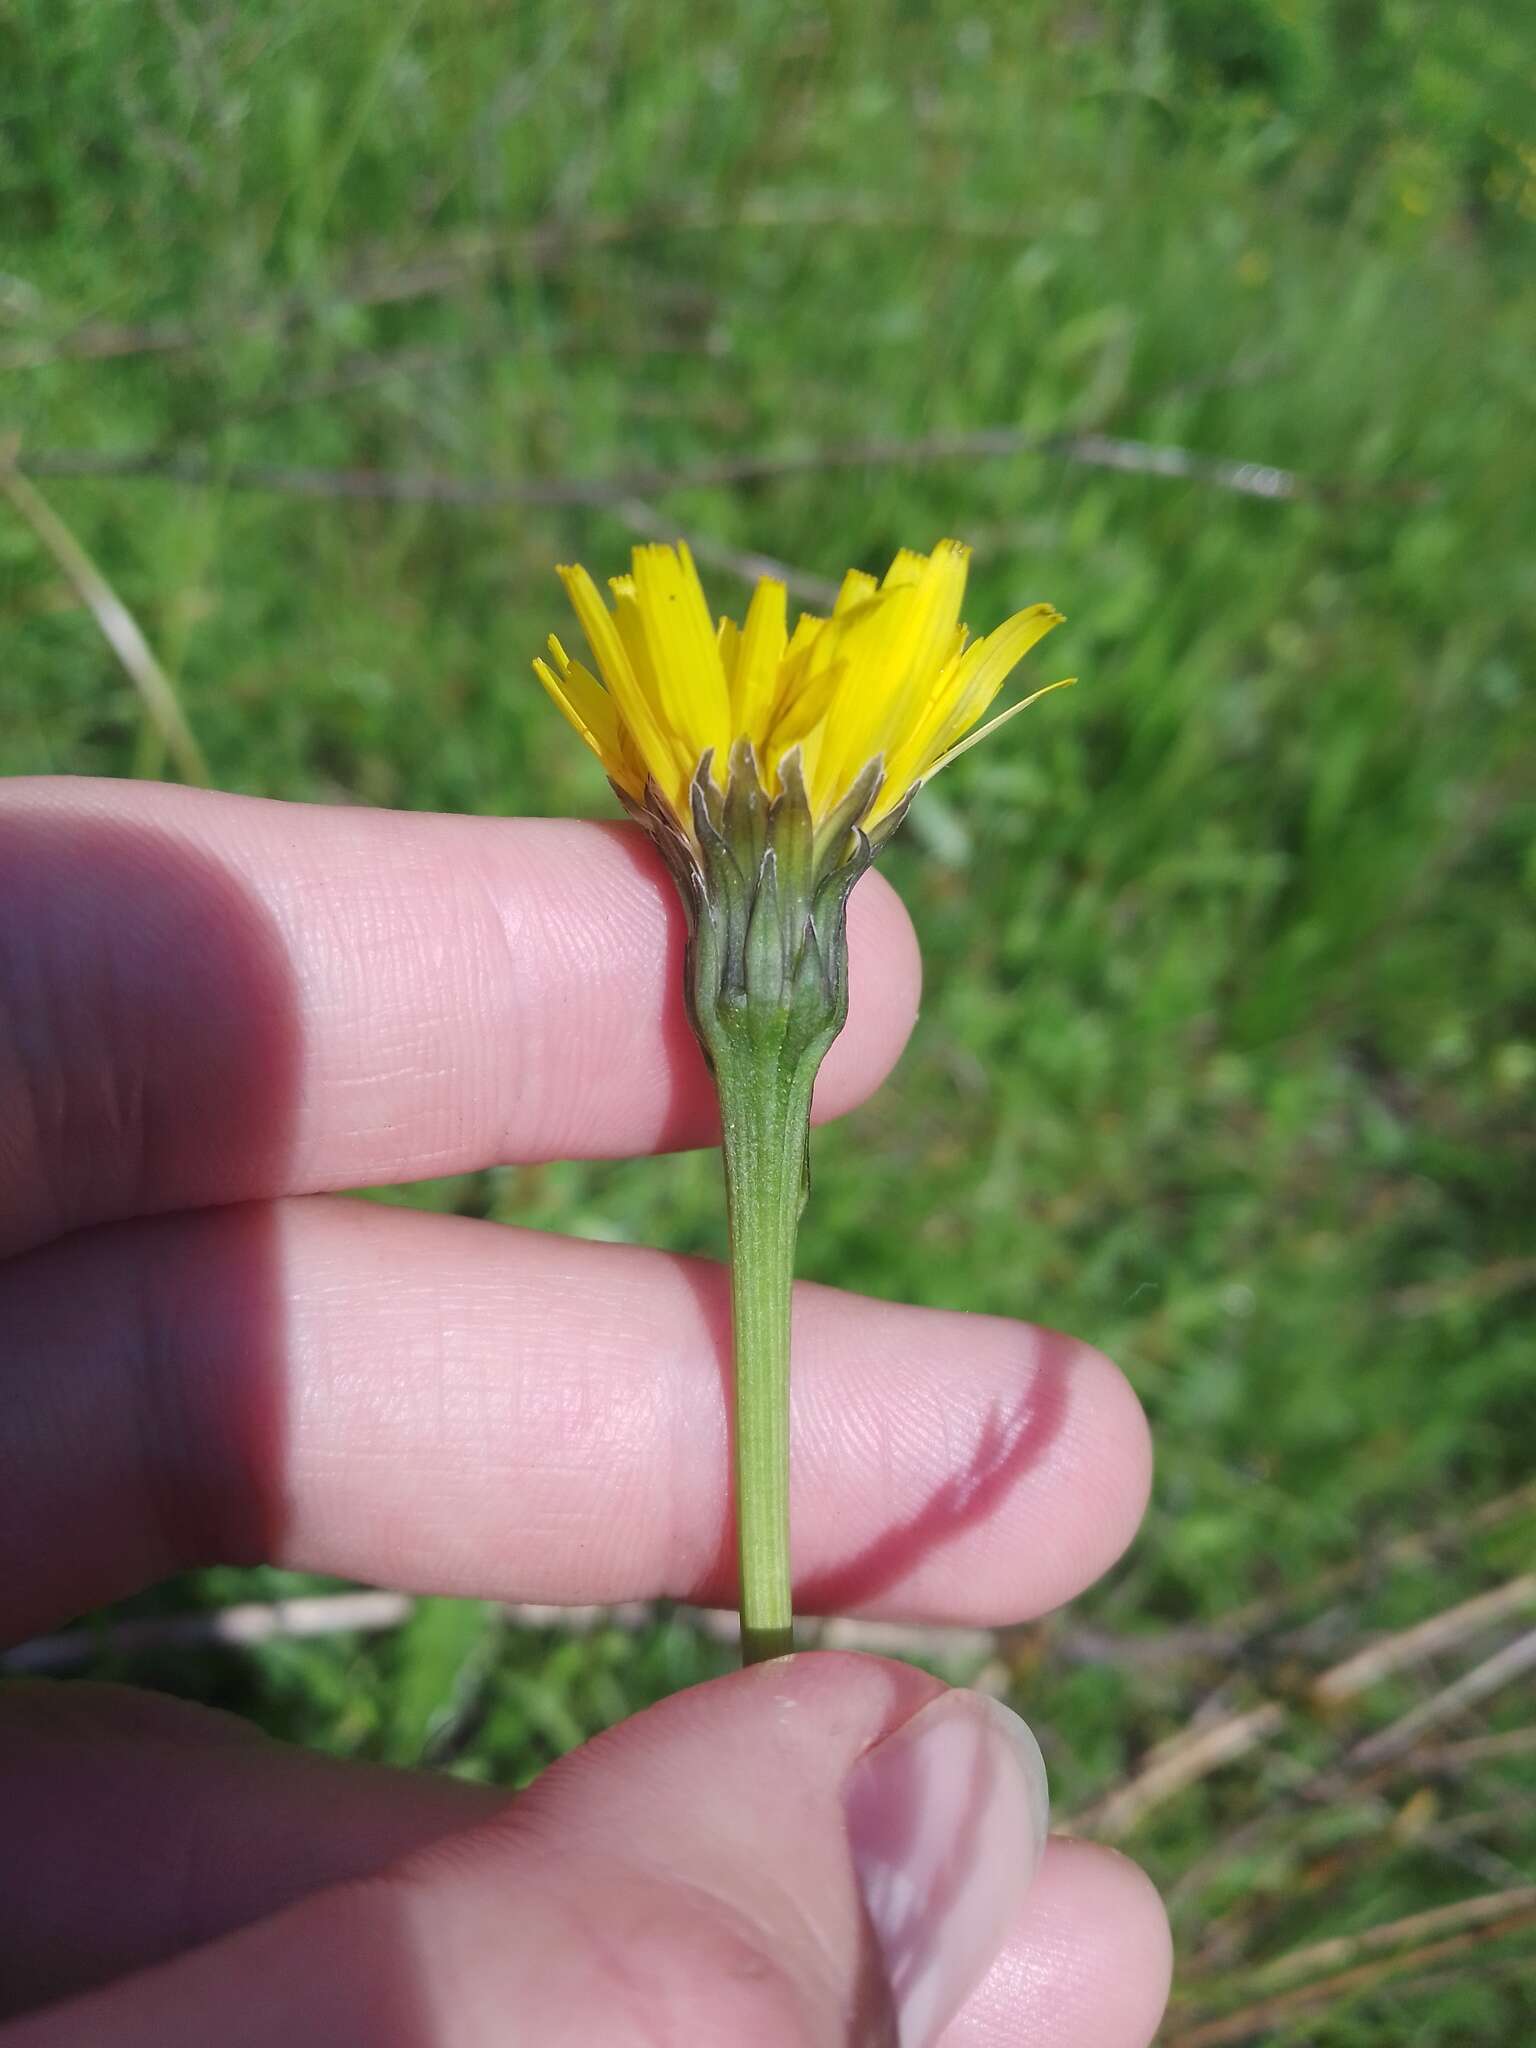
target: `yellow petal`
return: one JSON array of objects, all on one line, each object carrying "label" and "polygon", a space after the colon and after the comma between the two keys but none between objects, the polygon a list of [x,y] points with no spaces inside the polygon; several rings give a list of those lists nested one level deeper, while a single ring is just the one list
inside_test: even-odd
[{"label": "yellow petal", "polygon": [[834,663],[813,675],[799,692],[795,702],[785,713],[776,717],[768,740],[766,759],[774,772],[790,749],[805,740],[821,722],[844,680],[844,671],[841,664]]},{"label": "yellow petal", "polygon": [[685,542],[674,548],[659,543],[634,549],[634,589],[659,701],[666,725],[696,762],[706,750],[713,749],[716,775],[723,783],[731,742],[730,700],[716,636],[694,563]]},{"label": "yellow petal", "polygon": [[935,733],[932,752],[935,758],[952,746],[985,712],[1018,662],[1063,619],[1063,615],[1050,605],[1042,602],[1014,615],[966,651],[954,678],[952,702]]},{"label": "yellow petal", "polygon": [[958,626],[942,665],[930,686],[923,707],[905,736],[894,743],[887,758],[886,771],[888,784],[901,780],[910,782],[942,746],[941,734],[948,729],[955,705],[966,629]]},{"label": "yellow petal", "polygon": [[869,823],[887,816],[914,788],[1044,691],[974,730],[1014,666],[1061,617],[1048,605],[1031,606],[971,646],[959,617],[970,553],[961,543],[942,539],[929,554],[902,549],[880,581],[859,570],[846,573],[828,618],[803,613],[787,636],[785,587],[773,577],[758,582],[743,622],[712,619],[687,545],[636,547],[631,574],[611,579],[611,612],[583,569],[560,570],[602,678],[576,663],[555,636],[537,670],[549,694],[624,792],[641,797],[650,781],[689,833],[689,787],[700,759],[708,753],[723,787],[736,742],[751,741],[768,795],[776,794],[784,759],[797,751],[815,821],[830,820],[870,762],[880,763],[883,780]]},{"label": "yellow petal", "polygon": [[820,616],[802,612],[781,656],[769,720],[769,731],[781,708],[793,700],[808,674],[811,662],[830,622]]},{"label": "yellow petal", "polygon": [[747,613],[731,687],[731,718],[735,733],[746,736],[761,752],[779,685],[780,666],[786,653],[786,589],[782,582],[765,578],[758,582]]},{"label": "yellow petal", "polygon": [[792,664],[807,655],[828,623],[826,618],[806,612],[801,612],[788,642],[783,659],[786,665]]},{"label": "yellow petal", "polygon": [[893,748],[887,762],[887,779],[870,824],[895,806],[906,793],[1041,696],[1065,684],[1057,683],[1029,695],[961,743],[962,739],[993,700],[1017,662],[1063,618],[1048,604],[1037,604],[1016,615],[964,652],[944,678],[924,717],[906,740]]},{"label": "yellow petal", "polygon": [[917,551],[901,549],[894,558],[880,587],[886,590],[917,583],[928,564],[929,558]]},{"label": "yellow petal", "polygon": [[679,762],[637,675],[621,634],[619,621],[610,613],[590,576],[580,566],[561,567],[558,571],[621,718],[647,768],[670,800],[679,789]]},{"label": "yellow petal", "polygon": [[532,664],[549,695],[615,781],[638,797],[645,786],[643,773],[637,780],[625,755],[622,733],[613,702],[594,676],[578,663],[568,662],[559,676],[539,657]]},{"label": "yellow petal", "polygon": [[850,623],[838,652],[848,663],[848,679],[840,700],[831,710],[813,771],[813,800],[818,809],[831,804],[872,758],[891,756],[918,721],[956,636],[970,553],[961,543],[944,539],[927,558],[904,551],[893,564],[866,627]]},{"label": "yellow petal", "polygon": [[907,654],[909,669],[893,691],[886,718],[882,752],[895,747],[916,721],[954,642],[968,570],[970,550],[957,542],[945,539],[936,546],[917,588]]},{"label": "yellow petal", "polygon": [[834,606],[834,616],[845,613],[876,595],[880,587],[876,578],[864,572],[851,569],[846,572]]},{"label": "yellow petal", "polygon": [[843,671],[842,687],[827,709],[824,728],[806,750],[806,771],[814,809],[818,815],[832,804],[878,751],[893,678],[902,672],[916,594],[914,585],[897,585],[833,624],[831,650]]},{"label": "yellow petal", "polygon": [[727,616],[721,616],[716,626],[716,643],[728,689],[731,695],[734,721],[735,689],[735,679],[742,636],[741,629],[734,620]]},{"label": "yellow petal", "polygon": [[985,739],[1021,712],[1054,691],[1075,685],[1076,676],[1060,679],[1039,689],[1010,706],[1003,712],[944,753],[929,769],[924,779],[929,779],[957,758]]},{"label": "yellow petal", "polygon": [[579,565],[559,565],[557,570],[605,683],[617,695],[621,684],[629,679],[629,663],[618,636],[614,620],[588,572]]}]

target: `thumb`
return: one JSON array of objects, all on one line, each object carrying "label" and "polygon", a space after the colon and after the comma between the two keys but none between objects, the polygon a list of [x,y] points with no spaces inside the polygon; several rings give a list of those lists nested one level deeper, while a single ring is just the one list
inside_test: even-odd
[{"label": "thumb", "polygon": [[876,1659],[806,1653],[759,1666],[666,1701],[563,1760],[507,1809],[369,1878],[331,1889],[192,1954],[25,2023],[4,2037],[8,2048],[51,2048],[98,2037],[128,2048],[174,2048],[215,2039],[234,2048],[317,2041],[383,2048],[591,2048],[714,2048],[930,2048],[985,1974],[1014,1923],[1044,1846],[1047,1795],[1038,1750],[1023,1723],[995,1702]]}]

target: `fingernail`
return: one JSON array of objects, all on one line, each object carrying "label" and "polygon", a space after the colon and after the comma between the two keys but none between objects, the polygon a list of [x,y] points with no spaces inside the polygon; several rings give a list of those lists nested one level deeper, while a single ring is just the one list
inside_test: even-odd
[{"label": "fingernail", "polygon": [[967,1690],[944,1693],[858,1761],[844,1789],[845,1812],[858,1885],[882,1956],[896,2011],[900,2048],[930,2048],[992,1966],[1038,1868],[1048,1829],[1048,1783],[1038,1744],[1023,1720],[996,1700]]}]

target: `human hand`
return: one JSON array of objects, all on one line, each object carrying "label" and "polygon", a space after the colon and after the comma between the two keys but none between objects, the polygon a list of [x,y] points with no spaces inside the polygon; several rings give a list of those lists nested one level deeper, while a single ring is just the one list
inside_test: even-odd
[{"label": "human hand", "polygon": [[[722,1275],[699,1262],[344,1200],[323,1192],[519,1160],[618,1155],[711,1141],[712,1098],[679,1004],[681,913],[649,847],[629,828],[310,809],[134,784],[23,780],[0,792],[0,1632],[12,1640],[197,1563],[263,1560],[439,1593],[571,1603],[732,1597]],[[1002,1711],[896,1663],[808,1652],[671,1698],[565,1759],[522,1795],[293,1753],[206,1709],[111,1687],[19,1683],[0,1690],[0,1992],[3,2048],[362,2045],[372,2048],[625,2048],[630,2044],[1142,2048],[1167,1986],[1166,1924],[1143,1877],[1104,1849],[1053,1841],[1031,1881],[1042,1814],[1028,1738]],[[796,1303],[794,1500],[799,1605],[939,1622],[1012,1622],[1074,1595],[1121,1551],[1146,1497],[1146,1431],[1124,1380],[1086,1345],[1003,1320],[886,1305],[806,1286]],[[852,899],[853,1009],[817,1088],[822,1115],[866,1095],[895,1059],[916,1007],[912,934],[889,886],[869,875]]]}]

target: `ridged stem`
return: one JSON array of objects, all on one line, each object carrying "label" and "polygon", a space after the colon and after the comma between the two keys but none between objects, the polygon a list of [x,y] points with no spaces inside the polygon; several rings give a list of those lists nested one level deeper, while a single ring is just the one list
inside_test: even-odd
[{"label": "ridged stem", "polygon": [[743,1663],[753,1663],[782,1654],[792,1648],[789,1540],[789,1469],[791,1293],[797,1228],[804,1200],[811,1089],[819,1056],[790,1059],[777,1035],[758,1039],[716,1050],[716,1078],[721,1106],[730,1248],[734,1371],[734,1457]]}]

